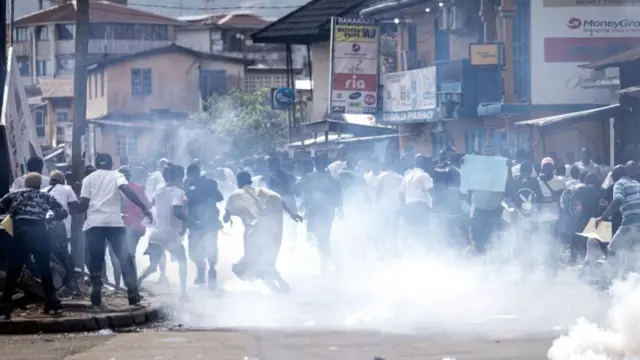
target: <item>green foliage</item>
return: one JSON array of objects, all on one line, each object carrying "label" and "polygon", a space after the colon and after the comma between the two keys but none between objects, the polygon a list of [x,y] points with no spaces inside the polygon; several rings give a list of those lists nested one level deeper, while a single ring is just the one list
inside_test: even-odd
[{"label": "green foliage", "polygon": [[214,96],[207,103],[206,110],[192,115],[192,119],[204,125],[218,137],[228,140],[230,144],[228,151],[229,155],[235,157],[244,157],[262,153],[268,153],[286,144],[288,133],[287,112],[271,109],[269,88],[261,91],[251,93],[235,91],[223,96]]}]

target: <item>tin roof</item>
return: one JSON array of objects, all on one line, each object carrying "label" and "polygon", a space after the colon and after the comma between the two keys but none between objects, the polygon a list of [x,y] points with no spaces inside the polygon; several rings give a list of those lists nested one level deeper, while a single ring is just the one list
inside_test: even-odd
[{"label": "tin roof", "polygon": [[[126,6],[105,1],[91,0],[89,3],[89,21],[92,23],[130,23],[153,24],[180,25],[186,24],[173,18],[168,17],[136,9]],[[76,13],[75,1],[72,1],[23,16],[15,20],[15,26],[24,26],[49,23],[75,23]]]},{"label": "tin roof", "polygon": [[308,44],[328,40],[329,36],[329,23],[331,18],[337,16],[343,16],[367,1],[368,0],[313,0],[304,5],[251,35],[252,39],[255,43],[275,43]]}]

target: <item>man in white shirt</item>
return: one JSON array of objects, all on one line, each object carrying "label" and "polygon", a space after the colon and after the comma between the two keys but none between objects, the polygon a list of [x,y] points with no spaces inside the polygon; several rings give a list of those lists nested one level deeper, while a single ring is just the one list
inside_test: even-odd
[{"label": "man in white shirt", "polygon": [[428,219],[432,203],[430,192],[433,187],[433,181],[428,172],[432,165],[430,160],[425,155],[416,155],[415,160],[415,167],[405,174],[403,181],[400,187],[400,198],[404,205],[402,216],[410,237],[412,241],[417,241],[426,236]]},{"label": "man in white shirt", "polygon": [[327,167],[327,171],[335,178],[333,179],[338,179],[339,173],[347,169],[347,152],[345,147],[340,146],[337,151],[337,160],[332,163]]},{"label": "man in white shirt", "polygon": [[[35,156],[28,159],[26,163],[26,167],[27,173],[33,172],[41,174],[42,183],[41,184],[41,189],[47,188],[50,184],[50,178],[46,176],[42,175],[44,168],[44,161],[40,158]],[[16,178],[12,184],[10,190],[11,192],[15,192],[21,190],[25,188],[24,182],[26,174],[22,176],[17,178]]]},{"label": "man in white shirt", "polygon": [[152,199],[155,192],[159,187],[165,184],[163,176],[163,171],[165,167],[169,164],[167,159],[162,158],[159,161],[156,171],[150,173],[148,178],[145,184],[145,194],[148,199]]},{"label": "man in white shirt", "polygon": [[126,244],[126,231],[122,217],[122,208],[121,193],[142,210],[145,216],[152,219],[152,215],[130,187],[124,175],[119,172],[112,170],[113,162],[110,154],[98,154],[96,158],[96,170],[83,180],[80,198],[80,208],[87,213],[83,228],[89,253],[89,269],[92,288],[91,301],[94,306],[101,306],[102,272],[107,242],[108,241],[117,256],[122,269],[124,282],[127,288],[130,306],[138,306],[141,300],[138,290],[136,268],[133,255]]},{"label": "man in white shirt", "polygon": [[379,238],[378,244],[385,252],[389,251],[396,239],[398,234],[398,227],[402,206],[399,196],[400,189],[403,182],[400,166],[385,166],[385,170],[378,175],[375,182],[375,203],[377,216],[376,221]]},{"label": "man in white shirt", "polygon": [[594,174],[597,176],[599,181],[604,181],[604,176],[600,167],[600,166],[593,161],[591,152],[589,148],[583,148],[581,152],[581,160],[574,164],[579,167],[581,173],[584,172]]}]

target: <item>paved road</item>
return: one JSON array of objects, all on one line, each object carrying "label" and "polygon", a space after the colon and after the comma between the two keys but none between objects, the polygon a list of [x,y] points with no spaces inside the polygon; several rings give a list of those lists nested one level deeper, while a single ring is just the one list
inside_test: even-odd
[{"label": "paved road", "polygon": [[231,360],[370,360],[377,356],[390,360],[418,359],[429,360],[442,360],[447,358],[459,360],[532,359],[538,360],[546,358],[546,352],[551,342],[549,338],[539,338],[519,339],[515,338],[493,339],[447,336],[411,336],[389,335],[367,332],[284,332],[272,331],[224,332],[200,331],[196,332],[148,332],[106,336],[97,335],[9,337],[0,338],[0,360],[177,360],[206,359]]}]

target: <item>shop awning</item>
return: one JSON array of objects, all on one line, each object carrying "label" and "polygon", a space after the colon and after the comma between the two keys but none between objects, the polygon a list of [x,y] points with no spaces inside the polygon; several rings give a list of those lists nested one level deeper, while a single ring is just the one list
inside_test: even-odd
[{"label": "shop awning", "polygon": [[618,91],[618,94],[630,96],[635,98],[640,99],[640,86],[632,86]]},{"label": "shop awning", "polygon": [[613,116],[615,116],[619,110],[620,104],[616,104],[603,107],[564,114],[557,115],[535,119],[519,122],[514,125],[521,126],[544,127],[563,124],[568,124],[570,125],[578,122],[595,120]]},{"label": "shop awning", "polygon": [[397,134],[397,128],[390,126],[377,124],[375,116],[366,114],[333,114],[323,120],[304,124],[302,125],[306,133],[323,133],[326,131],[338,133],[349,133],[358,136],[367,136],[389,134]]}]

